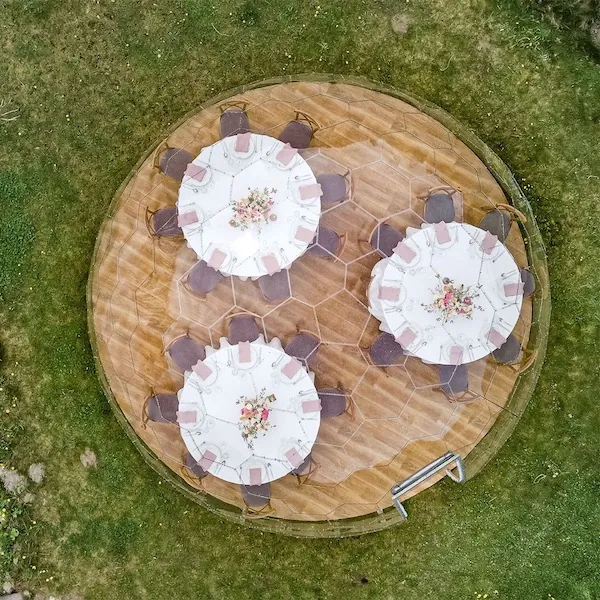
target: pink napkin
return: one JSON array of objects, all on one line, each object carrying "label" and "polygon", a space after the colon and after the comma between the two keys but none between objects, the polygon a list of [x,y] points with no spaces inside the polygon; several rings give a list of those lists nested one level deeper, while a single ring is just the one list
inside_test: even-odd
[{"label": "pink napkin", "polygon": [[215,249],[212,253],[207,265],[216,270],[222,265],[225,260],[227,255],[222,250]]},{"label": "pink napkin", "polygon": [[206,174],[207,170],[206,168],[190,163],[187,167],[185,172],[185,176],[189,177],[199,182],[201,182]]},{"label": "pink napkin", "polygon": [[200,360],[192,367],[193,372],[197,374],[202,380],[206,380],[212,373],[212,369]]},{"label": "pink napkin", "polygon": [[315,232],[305,227],[299,226],[296,231],[295,235],[295,239],[302,242],[311,243],[315,236]]},{"label": "pink napkin", "polygon": [[249,475],[250,485],[261,485],[262,481],[262,470],[259,466],[258,468],[250,468],[249,471]]},{"label": "pink napkin", "polygon": [[515,296],[523,294],[524,285],[521,281],[517,283],[510,283],[504,285],[504,292],[505,296]]},{"label": "pink napkin", "polygon": [[188,411],[177,411],[177,422],[180,424],[195,423],[197,419],[197,413],[193,409]]},{"label": "pink napkin", "polygon": [[302,464],[302,459],[295,448],[293,448],[284,453],[286,454],[285,455],[288,460],[292,465],[295,469],[296,468]]},{"label": "pink napkin", "polygon": [[408,347],[417,337],[413,330],[408,327],[397,337],[396,336],[396,341],[404,348]]},{"label": "pink napkin", "polygon": [[296,149],[291,147],[289,143],[286,143],[282,149],[277,153],[276,158],[281,163],[286,166],[290,163],[297,153],[299,151]]},{"label": "pink napkin", "polygon": [[394,287],[383,286],[379,286],[378,297],[381,300],[393,301],[394,302],[399,300],[400,294],[400,288]]},{"label": "pink napkin", "polygon": [[250,341],[238,342],[239,360],[240,363],[247,363],[251,361],[251,356]]},{"label": "pink napkin", "polygon": [[277,272],[281,270],[281,268],[277,259],[274,254],[267,254],[262,257],[262,261],[269,275],[272,275]]},{"label": "pink napkin", "polygon": [[192,210],[178,215],[178,226],[181,227],[185,226],[190,225],[199,221],[197,214],[194,210]]},{"label": "pink napkin", "polygon": [[206,450],[203,455],[202,459],[198,463],[199,466],[206,471],[208,471],[214,462],[216,458],[216,456],[212,451]]},{"label": "pink napkin", "polygon": [[489,332],[487,338],[491,344],[492,344],[497,348],[499,348],[506,342],[506,338],[500,333],[492,327]]},{"label": "pink napkin", "polygon": [[299,187],[300,197],[303,200],[307,200],[313,198],[322,196],[322,190],[321,185],[317,183],[317,184],[304,185]]},{"label": "pink napkin", "polygon": [[300,362],[297,359],[293,358],[281,369],[281,372],[289,378],[292,379],[301,368],[302,366]]},{"label": "pink napkin", "polygon": [[487,231],[486,234],[482,242],[481,247],[485,254],[490,254],[495,247],[498,240],[497,236],[494,235]]},{"label": "pink napkin", "polygon": [[235,149],[236,152],[244,152],[244,153],[249,151],[250,146],[251,132],[241,133],[236,136]]},{"label": "pink napkin", "polygon": [[458,365],[462,364],[463,354],[463,348],[459,346],[451,346],[449,353],[450,359],[450,363],[454,365]]},{"label": "pink napkin", "polygon": [[302,409],[304,413],[320,412],[321,406],[320,400],[316,400],[310,400],[302,402]]},{"label": "pink napkin", "polygon": [[414,251],[403,242],[399,242],[397,246],[393,250],[395,254],[396,254],[407,263],[409,263],[415,258],[416,254]]},{"label": "pink napkin", "polygon": [[451,239],[446,222],[442,222],[434,224],[434,228],[436,236],[438,243],[442,244],[449,243]]}]

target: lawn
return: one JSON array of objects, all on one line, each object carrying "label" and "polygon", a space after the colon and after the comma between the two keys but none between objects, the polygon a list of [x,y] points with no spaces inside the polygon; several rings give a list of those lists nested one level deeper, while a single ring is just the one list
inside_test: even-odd
[{"label": "lawn", "polygon": [[[599,207],[600,69],[571,32],[559,31],[519,0],[326,1],[262,0],[202,2],[196,0],[142,1],[7,0],[0,6],[2,106],[0,112],[17,109],[15,121],[0,121],[0,377],[0,463],[23,472],[34,462],[47,465],[44,483],[28,485],[35,499],[25,508],[1,496],[0,569],[30,589],[67,598],[105,599],[288,598],[460,599],[475,598],[589,600],[600,597],[600,478],[597,465],[600,418],[596,398],[600,359],[599,336],[600,211]],[[96,376],[87,333],[85,287],[95,239],[113,193],[144,151],[186,113],[220,91],[261,78],[304,72],[331,72],[361,76],[412,92],[438,104],[475,131],[514,171],[530,200],[547,246],[553,299],[552,323],[546,364],[531,403],[510,440],[483,473],[462,487],[445,481],[407,503],[409,523],[381,533],[345,540],[299,540],[257,532],[223,521],[189,501],[160,479],[143,461],[113,417]],[[394,34],[389,18],[401,11],[411,23],[405,35]],[[84,469],[79,457],[88,447],[97,454],[98,468]]]}]

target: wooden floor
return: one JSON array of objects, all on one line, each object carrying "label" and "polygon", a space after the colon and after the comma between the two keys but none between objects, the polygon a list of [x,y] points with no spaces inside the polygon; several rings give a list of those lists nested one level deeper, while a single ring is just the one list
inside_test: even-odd
[{"label": "wooden floor", "polygon": [[[225,278],[204,302],[188,294],[179,283],[197,258],[182,240],[152,240],[145,230],[144,211],[177,203],[178,184],[159,173],[148,158],[126,186],[103,229],[92,284],[93,317],[99,357],[114,396],[139,437],[172,469],[178,473],[185,448],[176,425],[153,424],[140,428],[142,403],[151,390],[175,392],[182,386],[183,377],[162,353],[170,340],[187,331],[205,344],[215,344],[225,334],[229,315],[247,310],[255,315],[267,338],[277,336],[285,343],[300,329],[313,331],[322,341],[314,367],[317,387],[341,386],[351,395],[356,407],[354,419],[344,416],[323,421],[312,453],[319,466],[312,478],[301,486],[291,475],[272,483],[272,505],[277,517],[304,520],[341,519],[370,513],[391,505],[390,486],[450,449],[465,456],[489,431],[507,401],[517,376],[508,367],[498,367],[491,358],[469,364],[470,387],[483,397],[469,404],[451,404],[432,387],[437,384],[436,369],[412,357],[384,371],[368,364],[365,350],[379,333],[378,322],[368,314],[366,292],[371,269],[379,259],[366,242],[378,223],[387,222],[402,229],[422,223],[423,201],[417,197],[433,185],[450,184],[461,190],[456,199],[457,218],[477,225],[487,209],[507,201],[499,186],[475,154],[439,123],[400,100],[362,88],[342,84],[290,83],[250,91],[234,99],[247,101],[251,129],[276,137],[298,109],[308,114],[321,126],[305,156],[315,173],[351,171],[352,198],[323,214],[321,223],[349,237],[340,259],[327,260],[306,254],[290,268],[293,297],[279,306],[265,304],[255,282]],[[197,155],[203,147],[219,140],[219,107],[211,107],[190,118],[168,138],[168,143]],[[239,488],[209,475],[202,483],[205,491],[232,505],[242,506]],[[526,265],[525,245],[515,224],[506,243],[520,267]],[[531,301],[526,299],[515,334],[526,342],[531,318]]]}]

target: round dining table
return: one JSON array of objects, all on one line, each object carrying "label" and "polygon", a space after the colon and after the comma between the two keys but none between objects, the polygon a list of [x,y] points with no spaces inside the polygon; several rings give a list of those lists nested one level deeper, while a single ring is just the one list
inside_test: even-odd
[{"label": "round dining table", "polygon": [[[282,477],[301,465],[310,452],[318,433],[320,422],[320,401],[311,376],[299,362],[285,353],[277,339],[266,345],[262,339],[231,345],[223,339],[221,348],[211,352],[186,375],[184,386],[179,395],[178,419],[181,435],[189,452],[201,467],[213,475],[229,482],[247,485],[260,485]],[[247,440],[243,434],[242,411],[248,400],[271,398],[269,405],[268,429]]]},{"label": "round dining table", "polygon": [[[179,223],[189,246],[195,251],[198,257],[223,274],[255,279],[287,268],[307,250],[316,233],[321,211],[320,190],[310,166],[296,150],[269,136],[256,134],[242,134],[235,136],[227,137],[212,145],[204,148],[188,167],[181,183],[178,200]],[[268,192],[273,202],[268,219],[244,228],[232,224],[235,202],[248,197],[251,191]]]},{"label": "round dining table", "polygon": [[[467,363],[483,358],[504,343],[518,321],[523,297],[523,287],[519,269],[508,249],[491,234],[469,224],[453,222],[423,226],[397,245],[391,257],[382,260],[374,266],[368,292],[370,312],[381,321],[380,329],[392,334],[408,353],[430,363],[446,365]],[[472,303],[470,314],[456,314],[449,318],[433,305],[441,290],[448,283],[467,290]]]}]

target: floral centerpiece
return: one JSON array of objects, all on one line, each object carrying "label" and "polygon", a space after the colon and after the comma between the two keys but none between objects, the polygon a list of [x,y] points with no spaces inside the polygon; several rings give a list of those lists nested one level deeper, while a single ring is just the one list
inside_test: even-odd
[{"label": "floral centerpiece", "polygon": [[448,278],[443,278],[440,284],[433,290],[434,298],[432,303],[427,305],[422,304],[428,312],[436,312],[440,314],[440,318],[437,320],[449,321],[458,316],[471,319],[475,308],[474,299],[479,295],[473,292],[470,287],[462,284],[456,286],[453,281]]},{"label": "floral centerpiece", "polygon": [[275,401],[275,397],[273,394],[267,395],[264,387],[255,398],[250,398],[246,396],[241,396],[237,403],[242,405],[240,410],[239,425],[243,438],[251,449],[252,447],[252,441],[260,434],[265,435],[268,430],[273,426],[269,421],[271,403]]},{"label": "floral centerpiece", "polygon": [[272,220],[277,216],[271,215],[271,211],[274,201],[272,197],[277,191],[275,188],[264,188],[262,191],[257,188],[249,189],[248,196],[231,202],[231,204],[234,215],[230,223],[231,226],[240,228],[243,230],[253,226],[259,226]]}]

